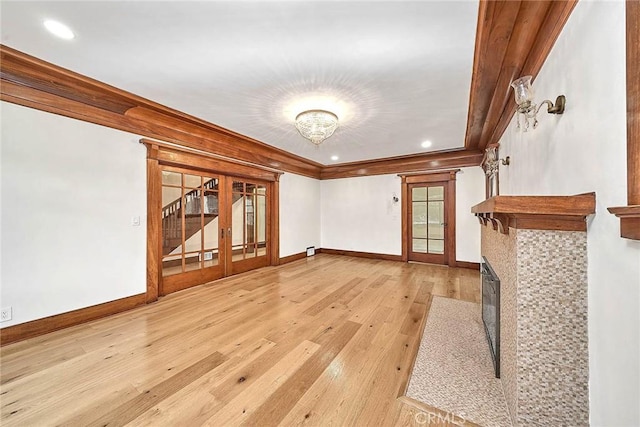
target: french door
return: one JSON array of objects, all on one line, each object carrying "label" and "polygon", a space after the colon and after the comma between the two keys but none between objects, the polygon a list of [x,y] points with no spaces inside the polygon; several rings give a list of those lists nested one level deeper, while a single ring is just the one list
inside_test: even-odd
[{"label": "french door", "polygon": [[253,179],[238,178],[225,175],[194,171],[190,169],[160,165],[162,189],[161,216],[161,278],[159,294],[163,295],[230,275],[269,265],[269,183]]},{"label": "french door", "polygon": [[456,175],[460,169],[454,169],[412,174],[401,174],[402,188],[402,258],[405,261],[412,261],[456,266],[455,193]]},{"label": "french door", "polygon": [[448,226],[446,214],[446,202],[445,191],[447,182],[434,182],[436,183],[409,184],[409,196],[411,201],[408,205],[409,221],[409,260],[430,263],[445,264],[447,247],[445,228]]}]

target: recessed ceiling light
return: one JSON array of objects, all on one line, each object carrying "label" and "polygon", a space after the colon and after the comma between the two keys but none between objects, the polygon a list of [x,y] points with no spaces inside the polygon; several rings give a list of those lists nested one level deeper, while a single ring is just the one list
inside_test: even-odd
[{"label": "recessed ceiling light", "polygon": [[75,36],[71,29],[67,26],[57,21],[53,20],[45,20],[44,25],[47,30],[58,37],[67,40],[73,39]]},{"label": "recessed ceiling light", "polygon": [[334,156],[331,156],[331,160],[334,161],[336,161],[340,158],[336,155],[332,155]]},{"label": "recessed ceiling light", "polygon": [[425,140],[425,141],[421,143],[421,145],[423,148],[427,148],[432,146],[432,142],[428,140]]}]

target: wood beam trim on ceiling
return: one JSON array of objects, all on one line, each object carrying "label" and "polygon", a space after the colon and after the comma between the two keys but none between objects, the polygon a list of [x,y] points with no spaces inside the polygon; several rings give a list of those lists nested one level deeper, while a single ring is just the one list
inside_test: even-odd
[{"label": "wood beam trim on ceiling", "polygon": [[0,75],[2,83],[0,99],[21,105],[145,136],[159,139],[229,157],[319,179],[322,165],[233,132],[129,93],[25,54],[0,44]]},{"label": "wood beam trim on ceiling", "polygon": [[506,51],[520,6],[520,1],[494,1],[482,0],[480,2],[470,97],[469,110],[465,143],[465,148],[471,150],[478,149],[483,125],[491,106],[490,102],[495,90]]},{"label": "wood beam trim on ceiling", "polygon": [[[505,115],[505,111],[515,107],[510,83],[522,75],[524,63],[538,35],[539,29],[542,25],[549,9],[549,2],[536,1],[534,2],[526,1],[520,3],[520,8],[516,18],[500,69],[499,76],[492,95],[488,112],[484,121],[479,142],[481,150],[486,148],[487,144],[494,141],[490,140],[499,121]],[[521,22],[527,25],[517,24]]]},{"label": "wood beam trim on ceiling", "polygon": [[515,111],[515,104],[512,100],[510,85],[512,79],[524,75],[531,75],[535,78],[543,64],[578,0],[540,2],[534,1],[525,1],[519,2],[482,0],[479,12],[485,16],[479,16],[470,99],[465,148],[484,150],[489,143],[497,142],[510,122]]},{"label": "wood beam trim on ceiling", "polygon": [[[577,0],[570,1],[553,1],[541,26],[536,39],[529,52],[525,63],[520,74],[514,78],[526,75],[531,75],[535,78],[541,69],[543,64],[560,34],[570,15],[577,3]],[[516,109],[516,105],[513,100],[513,94],[509,85],[508,90],[508,101],[504,107],[500,118],[491,135],[487,140],[487,144],[497,143],[505,131],[511,121]]]}]

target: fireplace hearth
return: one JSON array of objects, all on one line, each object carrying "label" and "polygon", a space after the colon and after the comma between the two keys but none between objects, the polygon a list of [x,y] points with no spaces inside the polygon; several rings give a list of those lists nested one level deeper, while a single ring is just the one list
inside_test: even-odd
[{"label": "fireplace hearth", "polygon": [[500,379],[500,280],[485,257],[483,257],[481,266],[482,288],[482,317],[494,365],[495,377]]}]

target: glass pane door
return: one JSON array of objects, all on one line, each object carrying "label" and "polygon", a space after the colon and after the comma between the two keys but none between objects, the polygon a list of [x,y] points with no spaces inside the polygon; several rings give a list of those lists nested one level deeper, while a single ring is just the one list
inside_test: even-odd
[{"label": "glass pane door", "polygon": [[409,259],[415,261],[439,263],[444,263],[444,256],[446,248],[445,233],[446,222],[445,213],[445,183],[436,183],[434,184],[413,184],[410,188],[409,221],[410,226]]},{"label": "glass pane door", "polygon": [[268,265],[267,256],[267,185],[255,182],[249,182],[234,178],[231,187],[232,194],[231,219],[231,258],[227,270],[227,275],[250,269],[257,268],[257,266]]},{"label": "glass pane door", "polygon": [[220,177],[211,175],[199,174],[177,168],[163,167],[162,174],[162,206],[161,210],[162,238],[162,264],[163,288],[160,292],[164,294],[221,277],[223,272],[220,261],[220,247],[218,239],[220,232],[219,204],[220,196]]}]

